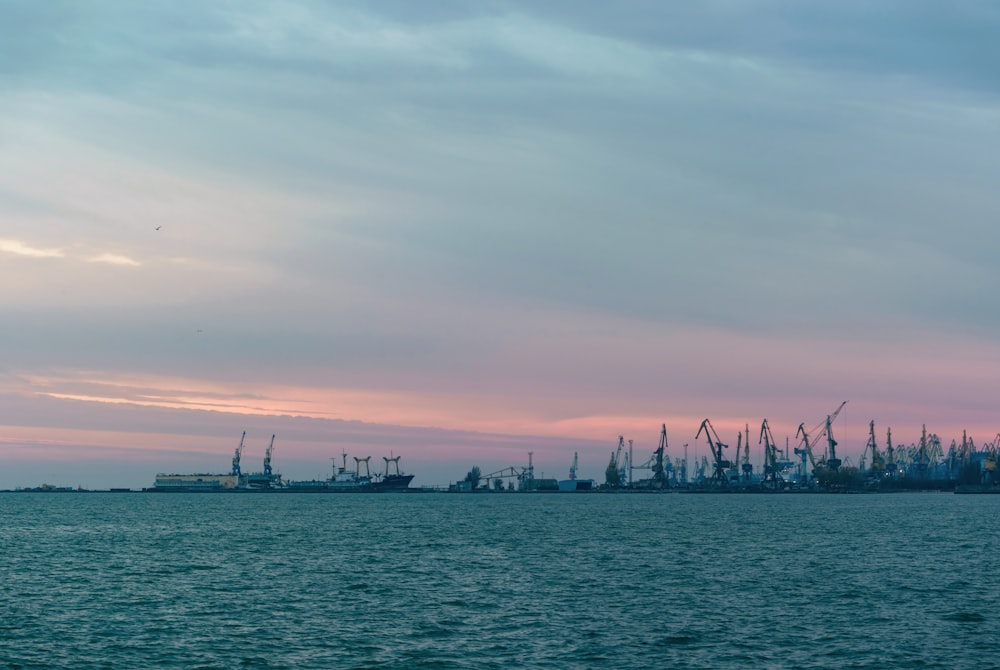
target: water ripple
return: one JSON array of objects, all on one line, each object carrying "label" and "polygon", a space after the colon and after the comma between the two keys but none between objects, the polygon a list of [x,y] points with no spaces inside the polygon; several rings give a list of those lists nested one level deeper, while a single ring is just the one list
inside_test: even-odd
[{"label": "water ripple", "polygon": [[989,632],[1000,591],[989,565],[1000,544],[990,525],[1000,502],[991,497],[902,494],[890,496],[568,496],[475,495],[388,496],[38,495],[0,494],[0,667],[355,668],[989,668],[993,653]]}]

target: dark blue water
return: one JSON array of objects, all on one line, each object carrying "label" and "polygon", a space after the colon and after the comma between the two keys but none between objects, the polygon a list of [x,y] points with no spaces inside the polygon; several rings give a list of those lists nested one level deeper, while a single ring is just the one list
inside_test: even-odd
[{"label": "dark blue water", "polygon": [[0,493],[0,667],[349,668],[1000,668],[995,641],[1000,615],[1000,582],[995,575],[1000,546],[995,530],[1000,497],[941,494],[833,495],[372,495],[52,494]]}]

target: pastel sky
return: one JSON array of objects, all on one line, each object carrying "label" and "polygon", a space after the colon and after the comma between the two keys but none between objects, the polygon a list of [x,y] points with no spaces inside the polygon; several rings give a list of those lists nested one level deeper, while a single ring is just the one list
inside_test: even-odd
[{"label": "pastel sky", "polygon": [[480,2],[11,0],[0,12],[0,489],[41,484],[148,487],[156,472],[226,471],[241,432],[248,431],[244,469],[256,469],[273,432],[276,468],[294,479],[328,475],[331,457],[397,454],[419,484],[447,484],[478,463],[483,471],[527,463],[561,478],[578,450],[581,476],[600,478],[620,434],[647,457],[666,423],[672,457],[681,456],[706,416],[729,442],[749,423],[754,447],[764,417],[781,443],[849,401],[835,428],[842,453],[860,457],[871,419],[899,445],[917,441],[923,424],[948,444],[965,430],[979,444],[1000,433],[1000,73],[1000,10],[994,2],[709,0],[697,3],[484,0]]}]

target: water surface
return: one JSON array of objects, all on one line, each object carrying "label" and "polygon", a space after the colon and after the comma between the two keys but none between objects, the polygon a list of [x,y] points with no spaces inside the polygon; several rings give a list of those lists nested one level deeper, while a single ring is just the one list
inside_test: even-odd
[{"label": "water surface", "polygon": [[994,641],[1000,612],[993,560],[1000,548],[995,529],[1000,497],[907,493],[878,495],[332,494],[222,494],[0,493],[0,667],[371,668],[996,668]]}]

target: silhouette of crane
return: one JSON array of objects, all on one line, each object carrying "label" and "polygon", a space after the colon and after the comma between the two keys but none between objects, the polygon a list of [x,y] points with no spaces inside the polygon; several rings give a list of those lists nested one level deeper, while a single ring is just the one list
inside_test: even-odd
[{"label": "silhouette of crane", "polygon": [[723,458],[723,449],[728,448],[727,444],[722,443],[716,431],[707,417],[702,423],[696,436],[698,440],[704,432],[709,445],[710,451],[714,459],[713,472],[709,481],[714,483],[719,486],[726,486],[728,483],[726,472],[731,465],[729,461]]},{"label": "silhouette of crane", "polygon": [[232,462],[232,470],[231,474],[237,476],[241,475],[240,461],[242,456],[246,431],[244,431],[241,438],[239,446],[236,448]]}]

